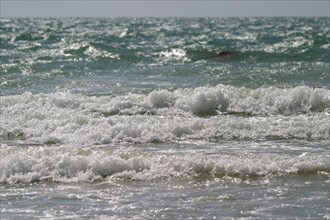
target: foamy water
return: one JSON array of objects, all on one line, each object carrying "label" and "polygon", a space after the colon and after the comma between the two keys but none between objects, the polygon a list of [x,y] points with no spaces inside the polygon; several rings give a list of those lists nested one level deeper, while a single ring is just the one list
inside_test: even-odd
[{"label": "foamy water", "polygon": [[[10,18],[1,20],[1,57],[0,74],[1,96],[0,114],[1,162],[0,178],[1,198],[1,219],[31,218],[69,219],[210,219],[293,218],[330,219],[329,201],[330,167],[329,142],[330,136],[329,43],[330,31],[328,18],[269,18],[229,19],[211,18],[189,19],[155,18],[129,19],[125,18],[109,19],[74,18],[66,19],[30,19]],[[232,55],[220,57],[222,51],[231,51]]]},{"label": "foamy water", "polygon": [[39,143],[70,144],[103,144],[127,142],[138,143],[151,143],[155,142],[168,143],[175,143],[181,140],[207,140],[219,139],[230,140],[289,139],[294,138],[306,140],[329,140],[329,123],[325,123],[329,118],[330,97],[328,89],[314,89],[304,86],[288,89],[269,88],[257,89],[249,89],[218,85],[214,87],[200,87],[193,89],[180,89],[172,91],[164,90],[156,90],[148,94],[132,94],[116,96],[102,96],[96,97],[69,93],[39,94],[34,95],[30,93],[2,97],[2,113],[6,115],[2,120],[1,137],[9,140],[16,137],[27,141]]}]

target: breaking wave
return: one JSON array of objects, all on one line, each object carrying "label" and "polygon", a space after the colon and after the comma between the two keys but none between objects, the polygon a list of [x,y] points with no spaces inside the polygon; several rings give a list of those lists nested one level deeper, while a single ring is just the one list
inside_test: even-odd
[{"label": "breaking wave", "polygon": [[269,155],[265,154],[261,155],[220,155],[182,154],[169,155],[163,154],[150,154],[146,153],[113,151],[108,149],[92,148],[80,148],[60,147],[48,148],[32,146],[22,151],[21,147],[19,151],[5,145],[1,145],[2,166],[0,177],[0,183],[7,184],[12,184],[22,182],[50,181],[61,182],[78,182],[109,181],[123,179],[146,181],[163,179],[212,178],[223,178],[228,179],[237,178],[242,180],[252,178],[269,178],[273,176],[316,174],[321,172],[330,173],[330,168],[329,157],[325,155],[314,155],[304,154],[296,156],[280,155]]},{"label": "breaking wave", "polygon": [[146,95],[140,94],[132,94],[113,96],[90,96],[68,93],[38,94],[25,93],[21,95],[17,95],[1,97],[1,127],[0,136],[6,140],[19,139],[48,144],[81,144],[85,145],[127,142],[139,143],[154,142],[175,142],[183,140],[249,140],[284,139],[328,140],[330,136],[329,118],[330,94],[328,89],[306,87],[302,86],[289,89],[270,88],[250,89],[219,85],[214,87],[202,87],[193,89],[161,90],[156,90]]}]

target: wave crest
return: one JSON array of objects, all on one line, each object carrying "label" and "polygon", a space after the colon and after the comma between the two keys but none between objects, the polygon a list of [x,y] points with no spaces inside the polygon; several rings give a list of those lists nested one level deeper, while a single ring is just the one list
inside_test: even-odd
[{"label": "wave crest", "polygon": [[109,96],[89,96],[67,93],[41,94],[34,95],[30,93],[19,95],[2,97],[1,113],[2,117],[0,136],[6,140],[13,140],[18,139],[50,144],[76,143],[81,144],[102,144],[126,142],[140,143],[153,142],[175,142],[183,140],[217,140],[221,139],[230,140],[298,139],[313,140],[326,140],[330,138],[329,125],[330,99],[329,90],[320,88],[296,87],[291,89],[267,88],[254,89],[238,88],[220,85],[215,87],[202,87],[194,89],[160,90],[153,91],[147,95],[139,94],[130,94],[113,97]]},{"label": "wave crest", "polygon": [[328,158],[325,156],[302,155],[298,156],[262,155],[239,156],[219,155],[193,155],[189,154],[181,155],[150,155],[145,153],[140,155],[136,152],[131,152],[121,153],[116,151],[112,152],[108,150],[80,148],[71,149],[73,148],[64,147],[49,149],[36,147],[25,149],[24,152],[16,152],[11,147],[3,146],[1,148],[3,169],[0,174],[0,183],[14,184],[21,182],[49,181],[68,182],[110,181],[118,179],[125,179],[147,181],[151,180],[179,178],[180,179],[204,177],[213,178],[239,178],[243,180],[251,178],[268,178],[272,176],[278,176],[315,174],[319,172],[323,172],[330,173],[330,164]]}]

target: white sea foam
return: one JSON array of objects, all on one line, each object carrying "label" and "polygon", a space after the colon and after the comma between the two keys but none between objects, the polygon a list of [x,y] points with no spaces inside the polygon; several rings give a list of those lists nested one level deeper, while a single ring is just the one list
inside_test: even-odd
[{"label": "white sea foam", "polygon": [[[180,61],[187,62],[191,60],[186,56],[186,51],[182,49],[178,49],[174,48],[169,51],[164,51],[159,53],[160,60],[164,60],[168,62],[171,61]],[[182,45],[182,43],[178,43],[178,45]]]},{"label": "white sea foam", "polygon": [[167,178],[193,178],[201,175],[220,178],[224,177],[245,179],[257,177],[268,178],[272,176],[310,173],[315,174],[319,172],[330,172],[330,164],[328,155],[312,155],[296,156],[263,154],[261,155],[224,155],[226,154],[206,155],[193,153],[168,155],[162,154],[140,153],[136,151],[124,152],[117,150],[113,151],[106,148],[84,147],[36,147],[14,148],[10,146],[2,145],[0,150],[1,154],[1,165],[0,182],[10,184],[20,182],[49,181],[72,182],[80,182],[100,180],[126,179],[139,180],[153,180]]},{"label": "white sea foam", "polygon": [[180,89],[173,91],[161,90],[152,92],[148,95],[136,94],[129,94],[115,97],[107,96],[95,97],[69,93],[37,94],[25,93],[20,95],[1,97],[1,127],[0,136],[5,139],[22,139],[39,143],[56,144],[100,144],[126,142],[174,142],[192,139],[210,140],[219,139],[231,140],[286,139],[294,138],[310,140],[326,140],[330,138],[329,111],[330,98],[328,89],[315,89],[307,87],[298,87],[290,89],[266,88],[253,90],[249,89],[223,86],[219,85],[215,87],[204,87],[193,89]]}]

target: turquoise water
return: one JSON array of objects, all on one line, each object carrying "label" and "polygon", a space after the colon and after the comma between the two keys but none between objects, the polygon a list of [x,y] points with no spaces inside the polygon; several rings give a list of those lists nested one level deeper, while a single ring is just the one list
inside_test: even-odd
[{"label": "turquoise water", "polygon": [[329,151],[330,127],[329,18],[92,18],[1,18],[0,53],[1,122],[0,126],[1,150],[0,186],[1,190],[1,219],[33,218],[130,219],[150,219],[293,218],[330,219],[329,196],[330,172]]}]

